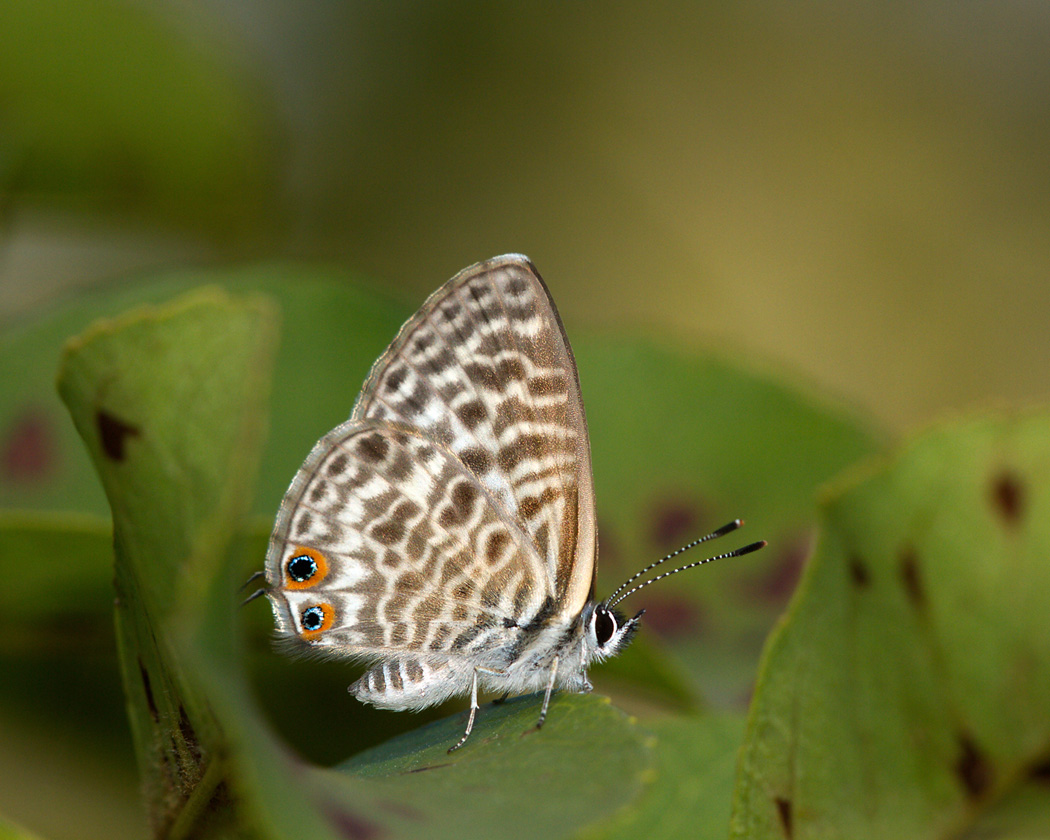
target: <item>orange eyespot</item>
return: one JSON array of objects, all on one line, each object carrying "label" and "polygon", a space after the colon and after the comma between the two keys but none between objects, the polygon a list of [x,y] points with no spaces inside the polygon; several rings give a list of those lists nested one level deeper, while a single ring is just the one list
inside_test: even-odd
[{"label": "orange eyespot", "polygon": [[329,603],[322,603],[305,608],[300,615],[301,637],[307,641],[313,641],[332,626],[334,618],[334,609]]},{"label": "orange eyespot", "polygon": [[290,553],[284,564],[284,584],[286,589],[300,590],[312,587],[324,580],[328,572],[328,564],[324,554],[315,549],[301,546],[296,546]]}]

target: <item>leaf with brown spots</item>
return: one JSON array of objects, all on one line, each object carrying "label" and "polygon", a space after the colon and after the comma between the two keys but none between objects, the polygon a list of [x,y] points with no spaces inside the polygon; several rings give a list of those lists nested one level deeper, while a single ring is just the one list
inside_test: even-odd
[{"label": "leaf with brown spots", "polygon": [[[1042,836],[1050,833],[1050,820],[1028,822],[1029,834],[980,835],[976,824],[996,825],[995,810],[1016,795],[1032,802],[1028,771],[1050,753],[1050,624],[1046,618],[1050,581],[1050,414],[1035,413],[1017,417],[973,420],[932,430],[911,443],[893,460],[841,481],[825,503],[823,536],[781,627],[770,639],[756,690],[735,795],[732,837],[942,837],[949,824],[955,836]],[[1004,473],[1002,463],[1026,465]]]},{"label": "leaf with brown spots", "polygon": [[[58,387],[99,473],[111,503],[116,553],[117,629],[128,704],[151,825],[157,834],[165,834],[181,823],[184,832],[207,836],[230,815],[226,771],[217,769],[216,756],[225,753],[224,726],[216,717],[193,657],[177,630],[201,615],[203,594],[211,585],[226,587],[225,550],[245,509],[260,445],[262,412],[273,338],[273,314],[267,303],[258,299],[233,300],[217,292],[205,292],[166,307],[142,311],[96,325],[67,346]],[[149,432],[130,458],[128,442],[143,427]],[[135,427],[120,418],[136,417]]]},{"label": "leaf with brown spots", "polygon": [[[155,832],[207,838],[229,835],[400,838],[523,837],[574,833],[607,817],[638,797],[652,771],[648,738],[636,723],[598,697],[555,697],[544,732],[523,739],[522,732],[536,723],[537,699],[529,696],[500,706],[480,719],[471,743],[450,763],[445,750],[463,726],[461,715],[450,716],[411,742],[411,772],[384,774],[383,765],[405,745],[395,742],[360,758],[351,769],[325,770],[301,761],[275,739],[243,677],[234,622],[242,619],[233,574],[242,559],[227,550],[245,510],[262,421],[270,331],[266,305],[212,292],[100,325],[70,346],[61,381],[62,391],[113,502],[117,550],[118,622],[132,724]],[[94,411],[101,403],[113,417],[133,417],[148,433],[133,457],[111,460],[97,434]],[[320,716],[305,683],[298,683],[296,723],[331,733],[331,722]],[[463,484],[450,497],[454,516],[469,516],[478,501],[473,486]],[[546,805],[531,821],[507,821],[507,810],[524,813],[539,800]],[[414,510],[393,499],[389,511],[397,518]],[[422,579],[407,578],[404,587],[415,590]],[[506,548],[497,537],[491,547],[496,554]],[[195,406],[191,422],[187,420],[186,405]]]}]

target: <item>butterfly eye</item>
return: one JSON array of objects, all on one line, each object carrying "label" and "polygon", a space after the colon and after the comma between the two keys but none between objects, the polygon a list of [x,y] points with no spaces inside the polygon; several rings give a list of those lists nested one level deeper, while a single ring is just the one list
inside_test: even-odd
[{"label": "butterfly eye", "polygon": [[593,627],[596,641],[599,647],[604,647],[614,635],[617,628],[617,624],[612,612],[603,606],[599,605],[595,610]]},{"label": "butterfly eye", "polygon": [[327,574],[328,566],[325,556],[320,552],[314,549],[302,547],[296,547],[285,564],[286,586],[291,589],[303,589],[311,587],[321,582]]},{"label": "butterfly eye", "polygon": [[333,610],[329,604],[321,604],[306,608],[300,615],[300,622],[302,629],[302,635],[304,639],[311,640],[330,628],[333,620]]}]

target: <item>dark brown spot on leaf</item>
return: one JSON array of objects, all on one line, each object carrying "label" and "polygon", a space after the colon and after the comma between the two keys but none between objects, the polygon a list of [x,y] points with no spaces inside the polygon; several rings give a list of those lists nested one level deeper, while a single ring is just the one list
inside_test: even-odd
[{"label": "dark brown spot on leaf", "polygon": [[4,438],[0,455],[0,465],[5,480],[17,482],[39,481],[49,476],[53,471],[56,461],[57,449],[55,437],[47,414],[41,410],[31,409],[25,411],[13,421]]},{"label": "dark brown spot on leaf", "polygon": [[697,508],[680,502],[672,502],[658,506],[652,519],[651,532],[653,541],[659,546],[670,549],[678,547],[696,536],[697,526],[700,516]]},{"label": "dark brown spot on leaf", "polygon": [[138,658],[138,664],[148,710],[151,717],[154,723],[158,722],[159,717],[152,690],[150,678],[148,672],[140,658]]},{"label": "dark brown spot on leaf", "polygon": [[901,549],[899,563],[899,574],[907,596],[917,610],[923,610],[926,605],[926,597],[917,556],[912,546],[908,545]]},{"label": "dark brown spot on leaf", "polygon": [[791,800],[783,797],[775,797],[774,801],[785,837],[789,838],[793,838],[793,825],[792,804]]},{"label": "dark brown spot on leaf", "polygon": [[785,603],[793,592],[800,577],[810,550],[810,541],[808,537],[797,536],[776,541],[777,549],[774,553],[772,562],[766,567],[757,566],[757,575],[749,580],[744,590],[748,598],[761,600],[771,605],[779,605]]},{"label": "dark brown spot on leaf", "polygon": [[867,565],[861,556],[854,554],[849,557],[849,569],[852,582],[858,588],[867,588],[870,584],[870,572]]},{"label": "dark brown spot on leaf", "polygon": [[704,620],[703,612],[700,605],[686,597],[665,592],[655,594],[646,601],[646,609],[645,624],[658,634],[666,638],[681,637],[696,637],[701,633]]},{"label": "dark brown spot on leaf", "polygon": [[992,784],[994,773],[992,765],[973,740],[967,733],[961,733],[958,737],[959,752],[955,765],[955,772],[966,791],[969,798],[974,799],[980,798]]},{"label": "dark brown spot on leaf", "polygon": [[180,704],[179,711],[178,731],[180,735],[184,749],[186,755],[190,757],[195,765],[199,765],[202,755],[201,747],[197,736],[195,730],[188,717],[185,707]]},{"label": "dark brown spot on leaf", "polygon": [[106,411],[100,410],[96,412],[96,420],[101,444],[104,454],[113,461],[123,461],[126,456],[126,444],[129,437],[140,437],[140,429],[119,419]]},{"label": "dark brown spot on leaf", "polygon": [[326,817],[338,835],[353,840],[374,840],[386,836],[386,832],[363,817],[359,815],[333,805],[325,811]]},{"label": "dark brown spot on leaf", "polygon": [[991,499],[994,508],[1006,525],[1010,527],[1016,527],[1024,515],[1026,504],[1026,491],[1025,484],[1018,475],[1011,471],[1005,469],[995,477],[991,484]]},{"label": "dark brown spot on leaf", "polygon": [[1032,767],[1029,776],[1035,781],[1044,785],[1050,783],[1050,760],[1046,760]]}]

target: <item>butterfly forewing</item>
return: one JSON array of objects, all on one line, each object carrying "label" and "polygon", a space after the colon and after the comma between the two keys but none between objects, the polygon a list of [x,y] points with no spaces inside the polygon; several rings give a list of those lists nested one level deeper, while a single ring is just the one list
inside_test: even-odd
[{"label": "butterfly forewing", "polygon": [[[454,455],[410,429],[369,420],[351,420],[326,435],[307,458],[285,500],[272,538],[267,568],[274,584],[283,589],[282,627],[303,641],[351,655],[386,656],[398,653],[442,654],[458,658],[479,650],[499,650],[498,639],[510,640],[551,604],[555,594],[542,562],[517,524],[492,500],[488,492]],[[311,626],[311,609],[315,614],[320,630]]]},{"label": "butterfly forewing", "polygon": [[553,614],[563,621],[579,613],[592,589],[596,552],[593,489],[587,432],[575,362],[547,288],[527,258],[512,255],[491,260],[463,271],[431,296],[375,365],[354,410],[353,418],[399,424],[412,428],[455,455],[477,479],[508,518],[518,523],[543,561],[557,596]]}]

